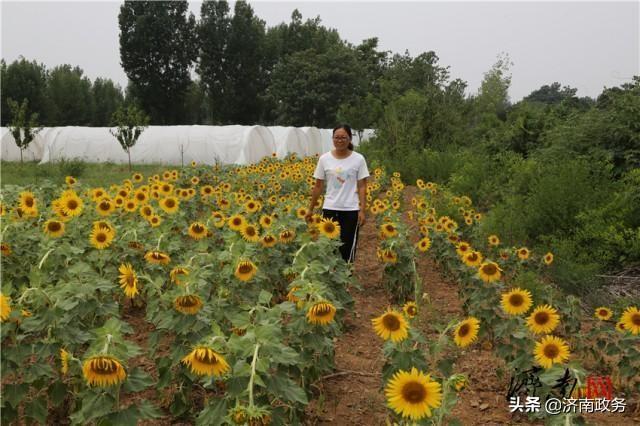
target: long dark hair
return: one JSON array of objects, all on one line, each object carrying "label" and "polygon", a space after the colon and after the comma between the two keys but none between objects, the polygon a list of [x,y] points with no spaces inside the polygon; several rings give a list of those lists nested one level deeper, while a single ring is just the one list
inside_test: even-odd
[{"label": "long dark hair", "polygon": [[352,131],[351,127],[347,124],[340,124],[334,128],[332,134],[333,135],[335,134],[336,130],[341,129],[345,130],[347,133],[349,137],[349,142],[348,148],[351,151],[355,150],[354,149],[354,147],[351,141],[352,137]]}]

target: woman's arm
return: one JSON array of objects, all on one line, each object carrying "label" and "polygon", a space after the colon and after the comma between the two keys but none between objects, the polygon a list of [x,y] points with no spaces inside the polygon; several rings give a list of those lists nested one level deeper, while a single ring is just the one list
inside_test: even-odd
[{"label": "woman's arm", "polygon": [[324,185],[324,181],[321,179],[316,179],[315,184],[312,190],[311,200],[307,214],[305,218],[306,220],[310,220],[314,209],[319,197],[322,193]]},{"label": "woman's arm", "polygon": [[366,193],[367,179],[366,178],[358,180],[357,185],[359,201],[360,209],[358,215],[358,222],[360,226],[364,225],[366,218]]}]

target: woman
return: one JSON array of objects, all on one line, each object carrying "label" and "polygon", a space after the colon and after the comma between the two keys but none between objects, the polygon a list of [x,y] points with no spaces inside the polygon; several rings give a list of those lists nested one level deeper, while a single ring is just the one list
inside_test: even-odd
[{"label": "woman", "polygon": [[340,227],[340,236],[342,243],[340,250],[343,259],[347,262],[354,262],[359,227],[365,223],[366,198],[366,180],[369,174],[365,158],[360,154],[353,151],[351,126],[344,124],[333,129],[333,144],[335,149],[320,156],[314,175],[315,181],[309,209],[306,217],[307,221],[311,220],[314,208],[326,182],[326,191],[323,206],[323,217],[330,218],[339,223]]}]

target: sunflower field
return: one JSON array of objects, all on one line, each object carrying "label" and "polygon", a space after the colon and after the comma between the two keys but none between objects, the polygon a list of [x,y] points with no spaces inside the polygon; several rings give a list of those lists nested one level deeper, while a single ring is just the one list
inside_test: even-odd
[{"label": "sunflower field", "polygon": [[[152,424],[168,418],[194,424],[303,424],[307,404],[318,396],[316,383],[335,370],[335,342],[344,329],[343,319],[355,309],[351,290],[367,283],[357,283],[352,268],[334,253],[339,245],[340,225],[316,214],[308,224],[305,219],[316,158],[269,159],[246,167],[213,167],[197,165],[146,177],[139,173],[108,187],[89,186],[69,175],[63,185],[48,182],[35,186],[4,186],[2,194],[2,291],[0,297],[2,345],[2,422],[8,424],[26,419],[43,424]],[[547,273],[555,255],[501,244],[499,235],[482,235],[477,226],[484,218],[468,196],[454,194],[434,183],[418,180],[415,187],[403,184],[399,173],[376,168],[367,184],[367,208],[376,231],[377,260],[383,267],[383,282],[392,304],[367,322],[382,342],[383,364],[379,385],[386,401],[387,421],[396,424],[448,424],[455,422],[453,412],[470,380],[456,365],[461,351],[481,342],[505,362],[498,375],[534,367],[541,368],[542,394],[551,394],[555,383],[568,371],[578,380],[575,395],[585,395],[587,372],[610,374],[618,393],[638,395],[640,312],[636,306],[615,307],[603,306],[586,315],[579,299],[562,294],[550,281]],[[424,290],[417,263],[426,256],[436,262],[446,276],[457,283],[455,290],[463,304],[464,316],[446,323],[418,324],[419,313],[436,303]],[[555,418],[571,425],[577,416],[568,413]]]}]

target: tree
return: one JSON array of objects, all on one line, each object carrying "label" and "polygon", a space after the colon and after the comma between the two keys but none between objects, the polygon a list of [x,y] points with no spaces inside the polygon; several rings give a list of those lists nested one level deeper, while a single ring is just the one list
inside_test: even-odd
[{"label": "tree", "polygon": [[361,141],[364,129],[373,127],[382,115],[382,104],[378,98],[370,93],[363,97],[358,97],[352,102],[341,105],[337,112],[337,121],[347,123],[357,132]]},{"label": "tree", "polygon": [[101,127],[105,127],[110,125],[111,118],[119,106],[125,101],[120,86],[113,83],[113,81],[109,79],[97,78],[94,82],[91,91],[94,104],[94,114],[92,120],[92,126]]},{"label": "tree", "polygon": [[7,66],[6,62],[3,59],[0,64],[1,74],[1,93],[2,125],[5,126],[12,121],[12,113],[6,100],[10,98],[14,100],[27,99],[30,106],[31,111],[38,113],[41,121],[48,125],[48,113],[49,104],[47,98],[47,71],[44,64],[39,64],[35,61],[27,61],[25,58],[21,57]]},{"label": "tree", "polygon": [[336,47],[324,53],[320,53],[312,49],[292,54],[283,59],[273,70],[272,81],[267,93],[269,99],[275,107],[277,121],[280,125],[331,127],[335,124],[338,108],[349,100],[363,96],[366,92],[366,82],[365,77],[358,68],[358,60],[353,51],[345,47]]},{"label": "tree", "polygon": [[35,137],[35,135],[42,129],[37,126],[38,113],[34,113],[28,114],[28,100],[24,98],[22,104],[19,104],[11,98],[7,98],[7,104],[11,112],[12,121],[8,126],[9,130],[13,137],[17,145],[20,149],[20,153],[21,163],[23,163],[23,152]]},{"label": "tree", "polygon": [[550,85],[544,85],[538,89],[531,92],[530,94],[523,98],[523,100],[531,102],[538,102],[546,104],[557,104],[565,99],[575,97],[577,90],[568,86],[561,87],[561,83],[555,82]]},{"label": "tree", "polygon": [[149,113],[154,124],[180,124],[184,118],[184,97],[191,81],[190,68],[197,57],[196,32],[196,18],[191,14],[187,17],[188,2],[183,0],[179,1],[132,1],[126,0],[121,7],[119,16],[121,64],[131,83],[131,93]]},{"label": "tree", "polygon": [[115,131],[110,130],[110,133],[117,139],[121,146],[128,156],[129,171],[132,172],[130,149],[136,144],[138,139],[146,127],[149,123],[149,117],[141,110],[132,104],[127,107],[121,106],[115,111],[112,117],[112,122],[116,129]]},{"label": "tree", "polygon": [[52,107],[49,117],[49,125],[54,126],[68,126],[72,125],[81,126],[88,126],[92,124],[94,107],[91,89],[91,81],[85,76],[83,76],[83,70],[76,66],[72,68],[71,65],[65,64],[56,67],[49,73],[48,84],[48,96],[52,103]]}]

